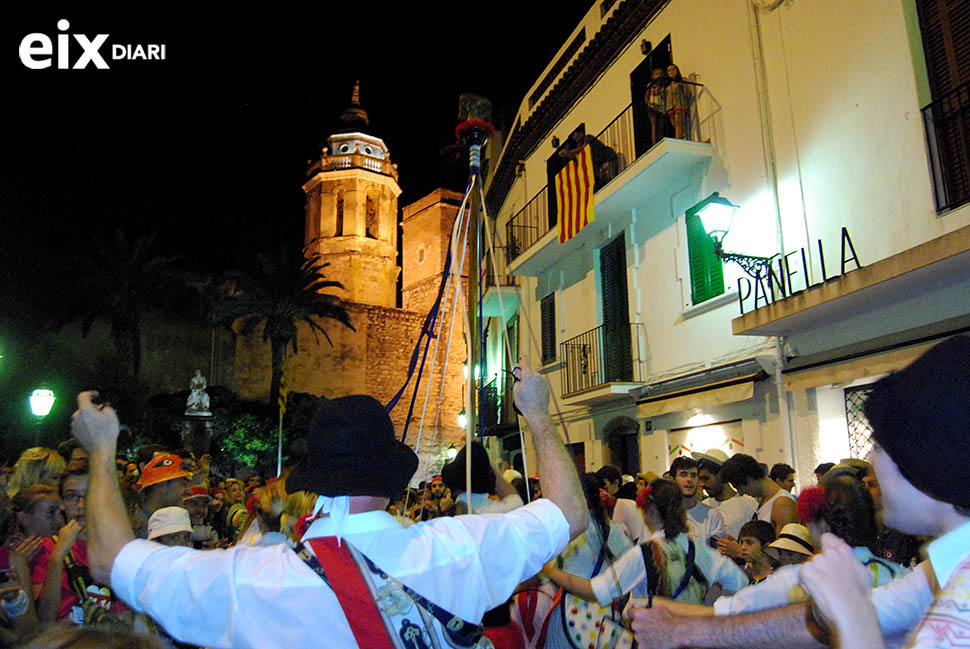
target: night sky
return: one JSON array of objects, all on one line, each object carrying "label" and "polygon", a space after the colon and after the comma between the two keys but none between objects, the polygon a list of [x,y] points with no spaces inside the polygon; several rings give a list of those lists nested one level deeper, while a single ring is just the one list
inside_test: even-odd
[{"label": "night sky", "polygon": [[[7,285],[38,279],[51,255],[85,246],[91,233],[107,236],[119,227],[132,237],[158,231],[161,252],[180,256],[183,267],[215,271],[247,257],[258,245],[302,241],[305,161],[319,154],[359,78],[361,103],[370,115],[371,133],[383,137],[400,172],[403,206],[442,184],[440,148],[452,142],[460,92],[474,92],[493,99],[496,125],[507,128],[524,93],[588,9],[589,2],[551,2],[543,15],[521,15],[521,3],[502,1],[475,5],[410,3],[388,10],[369,2],[365,11],[333,10],[327,1],[304,11],[266,9],[268,15],[192,8],[151,13],[98,15],[85,9],[0,15],[0,73],[4,122],[0,176],[0,218],[4,224],[0,258]],[[55,38],[60,33],[110,36],[101,51],[111,69],[58,70],[56,52],[51,70],[29,70],[21,62],[18,51],[22,37],[36,31]],[[113,44],[166,44],[165,61],[116,61],[108,58]],[[71,38],[69,61],[74,64],[83,49]],[[16,300],[3,299],[4,312],[16,311]],[[61,17],[71,22],[67,32],[57,31]]]}]

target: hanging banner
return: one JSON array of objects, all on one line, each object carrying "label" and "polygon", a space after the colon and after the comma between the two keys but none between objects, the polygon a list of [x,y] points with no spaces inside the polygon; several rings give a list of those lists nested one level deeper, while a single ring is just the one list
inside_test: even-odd
[{"label": "hanging banner", "polygon": [[558,210],[559,232],[559,244],[565,243],[588,224],[594,221],[593,207],[594,203],[594,177],[591,146],[586,144],[576,155],[555,177],[555,186]]}]

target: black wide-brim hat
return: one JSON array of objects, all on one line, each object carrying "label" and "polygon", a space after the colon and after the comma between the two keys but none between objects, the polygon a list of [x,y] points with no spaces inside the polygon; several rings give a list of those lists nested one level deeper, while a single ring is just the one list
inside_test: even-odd
[{"label": "black wide-brim hat", "polygon": [[[495,489],[495,474],[490,464],[487,451],[480,442],[473,441],[471,445],[472,452],[471,461],[471,483],[472,493],[493,493]],[[454,492],[464,492],[466,487],[465,475],[467,447],[461,449],[452,461],[444,465],[441,470],[442,479],[445,485]]]},{"label": "black wide-brim hat", "polygon": [[322,402],[313,418],[308,435],[306,455],[288,476],[286,486],[288,492],[306,491],[329,497],[344,496],[374,496],[394,498],[404,491],[418,466],[418,458],[412,449],[396,439],[393,425],[384,407],[373,397],[366,395],[351,395]]},{"label": "black wide-brim hat", "polygon": [[862,406],[873,433],[873,438],[892,459],[902,474],[912,485],[935,499],[965,508],[970,507],[970,492],[960,477],[970,462],[970,337],[957,334],[932,348],[908,366],[879,380]]}]

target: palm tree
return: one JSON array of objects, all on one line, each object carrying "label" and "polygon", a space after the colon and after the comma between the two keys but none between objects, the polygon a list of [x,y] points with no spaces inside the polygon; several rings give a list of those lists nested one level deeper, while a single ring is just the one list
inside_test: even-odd
[{"label": "palm tree", "polygon": [[176,258],[156,255],[153,246],[157,233],[131,240],[119,229],[111,242],[94,237],[89,254],[76,256],[68,260],[69,280],[68,299],[61,301],[62,315],[54,320],[59,327],[80,319],[82,335],[88,334],[94,322],[102,320],[109,324],[112,338],[130,376],[137,379],[140,373],[141,353],[141,328],[143,316],[150,311],[176,312],[180,310],[188,298],[188,292],[182,278],[171,264]]},{"label": "palm tree", "polygon": [[339,282],[325,279],[323,271],[328,264],[322,262],[318,253],[310,254],[305,248],[302,255],[296,256],[284,245],[276,253],[265,249],[258,253],[254,269],[247,271],[237,271],[229,274],[233,286],[229,294],[215,306],[215,320],[229,325],[240,319],[239,334],[251,335],[263,326],[262,340],[269,341],[271,348],[272,370],[269,403],[276,403],[279,393],[285,353],[288,345],[294,354],[298,353],[298,326],[300,322],[306,323],[318,342],[320,332],[332,346],[332,340],[321,324],[321,319],[332,319],[355,331],[348,314],[335,295],[321,292],[325,289],[343,287]]}]

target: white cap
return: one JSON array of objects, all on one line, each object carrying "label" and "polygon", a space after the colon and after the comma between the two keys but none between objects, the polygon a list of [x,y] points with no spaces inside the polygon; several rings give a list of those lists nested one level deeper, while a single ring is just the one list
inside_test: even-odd
[{"label": "white cap", "polygon": [[181,532],[187,532],[192,533],[192,528],[189,514],[186,509],[179,507],[165,507],[154,512],[150,518],[148,524],[148,539],[151,540],[163,535]]}]

